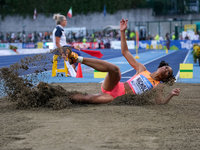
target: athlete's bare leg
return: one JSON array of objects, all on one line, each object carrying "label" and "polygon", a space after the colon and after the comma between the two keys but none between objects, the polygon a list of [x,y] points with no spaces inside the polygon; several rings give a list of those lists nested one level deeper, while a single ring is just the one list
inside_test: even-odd
[{"label": "athlete's bare leg", "polygon": [[91,94],[87,95],[77,94],[71,96],[72,103],[73,102],[87,103],[96,104],[103,104],[108,103],[114,100],[114,96],[113,98],[111,95],[104,93],[100,93],[96,94]]},{"label": "athlete's bare leg", "polygon": [[[102,84],[102,85],[104,89],[109,91],[113,90],[116,85],[117,85],[120,80],[121,76],[121,73],[119,67],[115,65],[105,61],[97,59],[89,58],[83,58],[83,60],[82,64],[84,64],[93,68],[99,71],[104,72],[108,72],[107,76],[106,76],[104,81]],[[72,101],[74,101],[84,103],[90,103],[97,104],[102,103],[100,104],[107,103],[108,103],[114,100],[114,99],[111,95],[104,93],[101,93],[97,94],[93,94],[87,95],[77,94],[72,96]]]},{"label": "athlete's bare leg", "polygon": [[98,71],[104,72],[108,72],[107,76],[105,78],[104,83],[103,81],[102,85],[105,90],[109,90],[110,91],[117,85],[121,78],[121,73],[119,67],[113,64],[102,60],[90,58],[83,58],[83,62],[82,63],[95,69]]}]

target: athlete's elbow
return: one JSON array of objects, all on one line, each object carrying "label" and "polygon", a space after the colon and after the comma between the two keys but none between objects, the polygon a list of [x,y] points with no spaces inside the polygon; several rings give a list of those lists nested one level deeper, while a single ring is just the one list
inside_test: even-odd
[{"label": "athlete's elbow", "polygon": [[123,51],[121,51],[122,54],[125,58],[125,52]]},{"label": "athlete's elbow", "polygon": [[121,52],[123,56],[129,55],[128,54],[129,50],[127,49],[121,49]]},{"label": "athlete's elbow", "polygon": [[162,105],[167,104],[166,101],[162,101],[161,99],[156,99],[155,102],[156,105]]},{"label": "athlete's elbow", "polygon": [[130,55],[129,51],[123,51],[122,54],[128,61],[130,57]]}]

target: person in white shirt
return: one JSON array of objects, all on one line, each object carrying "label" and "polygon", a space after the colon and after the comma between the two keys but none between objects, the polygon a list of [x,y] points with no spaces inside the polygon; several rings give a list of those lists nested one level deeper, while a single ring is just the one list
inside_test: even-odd
[{"label": "person in white shirt", "polygon": [[194,39],[195,40],[199,40],[199,35],[196,33],[195,32]]},{"label": "person in white shirt", "polygon": [[15,37],[15,33],[12,33],[11,35],[11,39],[12,41],[10,42],[14,43]]},{"label": "person in white shirt", "polygon": [[162,36],[160,36],[159,39],[159,41],[163,41],[164,40]]},{"label": "person in white shirt", "polygon": [[[56,20],[56,24],[57,24],[56,28],[54,29],[52,33],[53,37],[53,49],[59,48],[62,47],[71,47],[71,46],[67,44],[66,39],[65,33],[64,32],[64,28],[67,24],[67,21],[65,16],[63,15],[58,14],[54,14],[53,19]],[[63,51],[62,48],[59,52],[53,53],[57,55],[62,55],[62,57],[65,61],[66,59],[66,55]],[[80,49],[76,49],[73,47],[72,46],[72,51],[78,54],[78,56],[82,55],[80,53]],[[75,69],[78,64],[79,63],[74,63],[76,64],[72,64],[73,68]]]}]

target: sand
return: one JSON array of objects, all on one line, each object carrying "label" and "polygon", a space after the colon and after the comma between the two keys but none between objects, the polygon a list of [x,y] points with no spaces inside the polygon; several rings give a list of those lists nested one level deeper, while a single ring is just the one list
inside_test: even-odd
[{"label": "sand", "polygon": [[[0,98],[0,150],[109,150],[113,149],[130,150],[156,149],[161,150],[177,149],[184,150],[200,149],[200,93],[200,84],[195,84],[177,83],[173,86],[165,88],[164,93],[165,97],[173,88],[181,87],[181,92],[179,96],[173,97],[169,104],[165,105],[155,105],[152,101],[153,92],[148,94],[139,96],[127,95],[118,98],[108,104],[101,104],[97,105],[87,104],[72,104],[70,101],[70,95],[79,92],[84,93],[95,94],[101,92],[100,83],[68,83],[47,85],[43,83],[36,87],[37,74],[46,70],[46,61],[50,61],[46,55],[36,55],[32,57],[26,57],[20,60],[20,62],[12,65],[8,68],[4,67],[0,69],[0,91],[6,92],[8,96]],[[21,71],[23,72],[28,70],[31,66],[35,66],[39,69],[35,71],[36,75],[32,79],[19,77]]]},{"label": "sand", "polygon": [[[3,150],[111,150],[113,149],[128,150],[156,149],[161,150],[177,149],[184,150],[196,150],[200,149],[200,84],[194,84],[178,83],[168,89],[180,87],[181,91],[180,95],[172,98],[168,105],[144,105],[140,106],[126,105],[118,105],[114,103],[108,104],[93,105],[89,104],[85,105],[76,104],[70,105],[65,108],[59,109],[54,109],[45,107],[17,109],[16,102],[10,102],[4,97],[0,99],[0,149]],[[89,93],[96,93],[100,92],[100,83],[64,83],[62,84],[53,84],[62,86],[65,90],[72,91],[77,90],[77,91]]]}]

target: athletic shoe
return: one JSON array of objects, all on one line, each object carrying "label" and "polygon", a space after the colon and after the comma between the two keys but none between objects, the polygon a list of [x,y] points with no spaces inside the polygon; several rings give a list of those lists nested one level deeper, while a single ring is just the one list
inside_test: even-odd
[{"label": "athletic shoe", "polygon": [[64,50],[65,55],[68,55],[69,56],[72,52],[71,48],[69,47],[62,47],[63,52]]},{"label": "athletic shoe", "polygon": [[78,54],[74,52],[71,52],[68,56],[70,64],[72,64],[76,63],[76,61],[78,58]]}]

